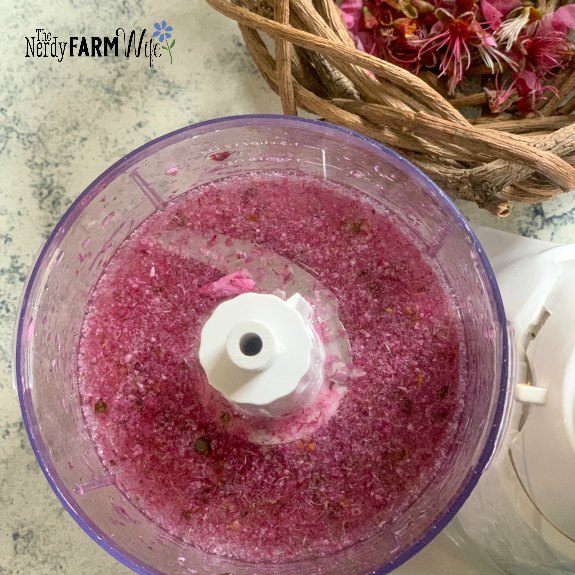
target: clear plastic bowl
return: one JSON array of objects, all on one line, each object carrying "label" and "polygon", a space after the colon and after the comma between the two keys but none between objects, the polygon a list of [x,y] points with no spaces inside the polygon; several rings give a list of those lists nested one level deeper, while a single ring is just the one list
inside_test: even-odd
[{"label": "clear plastic bowl", "polygon": [[[184,128],[153,141],[126,156],[100,176],[72,204],[43,247],[26,285],[18,321],[15,349],[15,372],[24,422],[38,462],[62,504],[83,529],[108,552],[138,573],[168,574],[299,575],[359,575],[388,573],[427,544],[450,520],[472,490],[494,449],[506,397],[508,348],[504,314],[494,276],[477,239],[451,201],[419,170],[386,147],[355,133],[323,122],[282,116],[248,116],[219,119]],[[84,425],[77,386],[77,355],[79,335],[89,294],[115,250],[136,227],[167,201],[196,186],[247,171],[280,169],[321,177],[361,189],[383,203],[402,225],[405,233],[422,243],[440,268],[457,302],[464,338],[467,392],[463,417],[459,423],[456,445],[444,467],[418,500],[396,522],[386,525],[381,534],[330,556],[312,560],[271,565],[243,563],[211,555],[169,536],[134,507],[114,485],[107,485],[106,474]],[[232,152],[224,161],[212,161],[212,153]]]}]

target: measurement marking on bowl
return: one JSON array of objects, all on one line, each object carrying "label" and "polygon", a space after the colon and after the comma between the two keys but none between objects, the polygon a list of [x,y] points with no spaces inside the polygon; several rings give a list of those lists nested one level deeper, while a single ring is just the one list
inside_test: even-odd
[{"label": "measurement marking on bowl", "polygon": [[317,165],[322,166],[323,172],[323,179],[327,179],[327,167],[340,171],[343,169],[339,167],[331,164],[326,163],[325,161],[322,163],[311,161],[308,160],[306,163],[314,165]]},{"label": "measurement marking on bowl", "polygon": [[154,207],[159,208],[165,203],[163,199],[143,177],[139,173],[137,169],[134,169],[129,175],[131,179],[135,182],[138,187],[144,194],[152,203]]},{"label": "measurement marking on bowl", "polygon": [[326,150],[322,148],[318,148],[313,146],[305,146],[305,147],[314,149],[321,150],[322,160],[321,162],[316,162],[308,159],[305,163],[315,165],[322,166],[323,175],[323,179],[327,181],[327,167],[337,170],[342,171],[341,167],[337,166],[327,163],[326,158]]},{"label": "measurement marking on bowl", "polygon": [[[310,161],[305,162],[315,165],[320,165],[323,169],[323,180],[327,179],[327,172],[326,167],[330,164],[327,164],[326,159],[326,149],[317,147],[316,146],[304,145],[305,148],[315,149],[321,151],[322,159],[322,163]],[[334,168],[339,169],[334,166],[329,166]]]}]

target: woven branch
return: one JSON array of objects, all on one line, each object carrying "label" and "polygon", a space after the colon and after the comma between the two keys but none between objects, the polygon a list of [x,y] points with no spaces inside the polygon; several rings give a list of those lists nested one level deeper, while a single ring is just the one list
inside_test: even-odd
[{"label": "woven branch", "polygon": [[[527,118],[487,114],[490,91],[447,98],[444,81],[427,72],[418,77],[403,69],[356,49],[333,0],[206,0],[212,7],[238,23],[250,54],[267,83],[281,98],[284,113],[294,115],[299,107],[332,122],[360,132],[395,149],[415,163],[454,197],[471,200],[494,214],[505,216],[510,213],[511,201],[534,203],[546,200],[566,191],[575,190],[575,125],[571,113],[575,106],[575,58],[555,79],[554,85],[559,95],[543,101],[535,114]],[[457,108],[476,107],[475,119],[471,121],[465,118]],[[273,55],[260,35],[265,34],[273,40]],[[480,65],[471,71],[478,76],[491,72]]]}]

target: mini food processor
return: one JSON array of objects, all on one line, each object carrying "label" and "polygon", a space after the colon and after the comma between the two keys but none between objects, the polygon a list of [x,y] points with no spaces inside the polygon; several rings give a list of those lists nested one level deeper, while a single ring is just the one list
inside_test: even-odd
[{"label": "mini food processor", "polygon": [[[108,552],[138,573],[169,574],[286,575],[290,574],[359,575],[388,573],[424,547],[451,520],[468,497],[491,459],[509,449],[502,441],[502,428],[515,418],[508,395],[508,330],[494,274],[477,238],[450,200],[414,166],[383,146],[350,131],[318,121],[278,116],[246,116],[211,121],[188,127],[146,144],[107,170],[73,203],[44,246],[26,285],[19,316],[15,349],[16,378],[26,430],[40,465],[56,495],[81,527]],[[265,173],[288,173],[300,178],[311,178],[361,192],[375,212],[383,214],[421,251],[453,302],[460,343],[460,385],[463,395],[450,447],[424,488],[399,513],[382,520],[374,534],[331,553],[294,559],[287,554],[274,561],[248,561],[201,549],[166,531],[119,488],[109,466],[104,464],[87,428],[80,399],[78,354],[83,324],[93,290],[122,243],[146,220],[186,193],[232,177]],[[290,428],[279,433],[275,423],[318,397],[326,356],[336,365],[348,365],[347,376],[353,378],[353,358],[331,295],[310,305],[309,283],[314,281],[314,270],[304,268],[294,261],[293,293],[283,293],[271,285],[267,293],[251,293],[251,278],[257,274],[257,258],[250,258],[251,269],[241,267],[212,284],[209,292],[235,296],[220,303],[203,327],[201,341],[189,363],[202,366],[212,389],[246,415],[268,423],[255,428],[252,443],[269,448],[302,440],[301,431]],[[215,259],[233,257],[225,250],[235,243],[214,235],[205,246],[190,249],[188,256],[214,265]],[[537,384],[517,387],[519,398],[537,404],[552,400]],[[194,451],[208,455],[212,447],[207,438],[197,438]],[[336,337],[322,338],[316,322],[319,314]],[[345,224],[353,235],[361,232],[364,221]],[[94,407],[96,415],[105,413],[107,404],[99,398]],[[242,251],[257,250],[262,246],[242,245]],[[269,376],[275,369],[279,374],[270,387]],[[311,441],[301,448],[311,452],[315,447]],[[517,367],[527,374],[525,362]]]}]

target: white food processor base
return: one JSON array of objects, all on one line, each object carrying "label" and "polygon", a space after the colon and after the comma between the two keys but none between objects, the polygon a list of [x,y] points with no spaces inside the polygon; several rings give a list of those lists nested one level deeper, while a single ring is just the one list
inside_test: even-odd
[{"label": "white food processor base", "polygon": [[571,384],[575,353],[574,337],[575,311],[571,297],[575,283],[575,245],[560,246],[487,228],[479,228],[475,231],[495,272],[510,327],[511,361],[510,394],[497,452],[468,500],[448,527],[423,550],[394,572],[398,575],[499,575],[575,575],[575,545],[571,490],[564,483],[572,480],[575,465],[572,408],[575,385]]}]

